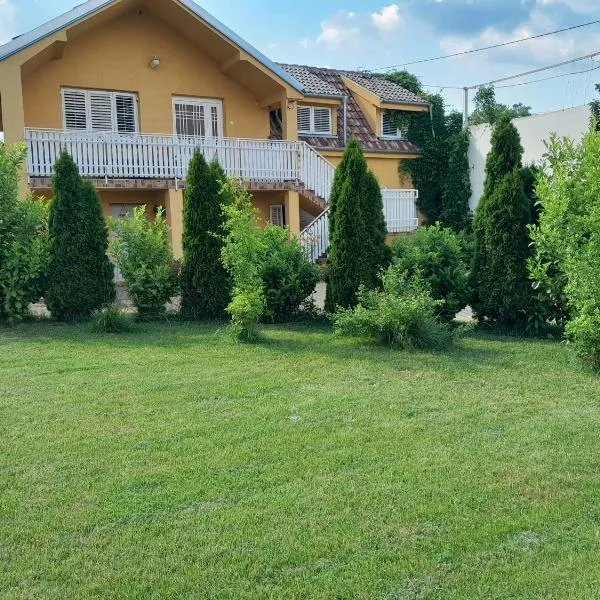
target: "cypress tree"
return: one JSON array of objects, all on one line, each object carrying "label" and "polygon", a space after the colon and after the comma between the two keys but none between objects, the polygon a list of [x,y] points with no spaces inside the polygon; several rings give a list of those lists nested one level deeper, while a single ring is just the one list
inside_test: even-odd
[{"label": "cypress tree", "polygon": [[472,216],[469,205],[472,190],[470,180],[468,155],[469,143],[469,133],[466,129],[453,135],[449,143],[450,147],[447,173],[444,187],[440,217],[440,221],[444,226],[452,229],[457,233],[469,231],[472,226]]},{"label": "cypress tree", "polygon": [[224,199],[220,193],[220,183],[224,178],[224,173],[216,161],[208,165],[201,152],[197,149],[189,167],[184,201],[183,222],[183,260],[181,278],[182,302],[182,313],[189,318],[219,318],[225,316],[225,310],[231,298],[231,285],[229,276],[221,261],[224,234],[222,204]]},{"label": "cypress tree", "polygon": [[368,171],[365,176],[364,192],[361,199],[361,218],[364,235],[363,240],[363,273],[361,281],[366,287],[371,289],[377,287],[379,280],[378,276],[381,270],[388,266],[391,259],[391,248],[386,244],[387,234],[387,228],[383,208],[383,202],[380,185],[372,171]]},{"label": "cypress tree", "polygon": [[333,235],[338,201],[340,195],[346,178],[348,163],[351,157],[356,154],[361,152],[359,144],[357,140],[352,138],[346,147],[340,163],[335,170],[331,193],[328,202],[329,209],[328,214],[329,233],[330,241]]},{"label": "cypress tree", "polygon": [[327,311],[333,312],[337,306],[350,307],[355,305],[357,291],[364,278],[366,262],[364,236],[365,232],[361,208],[367,188],[367,168],[365,159],[357,143],[351,142],[345,152],[345,164],[338,167],[342,173],[338,177],[339,195],[336,196],[334,225],[331,233],[328,257],[328,283],[325,307]]},{"label": "cypress tree", "polygon": [[81,180],[77,167],[70,155],[64,149],[55,165],[52,185],[53,195],[49,215],[49,253],[48,282],[45,298],[47,307],[57,320],[72,320],[88,317],[92,311],[115,300],[115,291],[113,282],[114,270],[107,256],[108,234],[100,199],[91,182]]},{"label": "cypress tree", "polygon": [[523,324],[532,298],[532,290],[527,271],[527,261],[530,255],[528,225],[532,219],[530,200],[525,193],[521,173],[521,161],[522,151],[519,134],[508,118],[502,118],[497,125],[492,136],[492,148],[487,160],[485,190],[474,220],[475,245],[471,281],[474,292],[473,307],[480,316],[504,326],[512,327]]}]

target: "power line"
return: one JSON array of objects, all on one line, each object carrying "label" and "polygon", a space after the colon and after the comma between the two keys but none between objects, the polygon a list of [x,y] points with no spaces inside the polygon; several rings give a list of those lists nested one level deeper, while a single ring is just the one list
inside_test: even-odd
[{"label": "power line", "polygon": [[534,40],[561,33],[578,29],[600,23],[600,19],[581,24],[545,33],[506,42],[475,49],[424,59],[385,67],[370,69],[372,71],[382,71],[430,62],[456,57],[508,46],[527,41]]}]

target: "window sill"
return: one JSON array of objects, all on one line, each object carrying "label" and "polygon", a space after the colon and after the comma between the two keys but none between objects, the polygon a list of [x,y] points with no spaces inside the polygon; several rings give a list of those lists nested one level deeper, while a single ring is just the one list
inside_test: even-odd
[{"label": "window sill", "polygon": [[330,139],[337,139],[337,136],[333,134],[329,133],[305,132],[307,131],[298,131],[298,135],[304,137],[316,137]]}]

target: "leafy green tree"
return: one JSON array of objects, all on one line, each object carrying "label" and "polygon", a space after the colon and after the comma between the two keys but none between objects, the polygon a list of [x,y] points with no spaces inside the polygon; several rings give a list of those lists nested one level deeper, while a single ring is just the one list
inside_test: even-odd
[{"label": "leafy green tree", "polygon": [[424,95],[424,91],[422,85],[417,76],[405,70],[403,70],[377,75],[381,78],[392,82],[415,94],[420,96]]},{"label": "leafy green tree", "polygon": [[509,106],[496,102],[495,90],[493,86],[488,86],[479,88],[474,98],[475,108],[470,118],[470,125],[488,124],[495,125],[501,118],[506,117],[510,119],[527,116],[531,116],[531,107],[518,103]]},{"label": "leafy green tree", "polygon": [[222,206],[225,200],[221,192],[221,183],[226,176],[216,161],[209,165],[201,152],[197,149],[189,167],[184,201],[183,222],[183,258],[181,278],[182,300],[182,313],[187,317],[196,319],[209,318],[219,318],[225,316],[225,310],[231,298],[231,283],[229,275],[223,265],[221,259],[224,232],[223,225],[224,217]]},{"label": "leafy green tree", "polygon": [[[591,121],[590,126],[596,130],[596,131],[600,131],[600,100],[596,99],[590,103],[591,115]],[[595,90],[600,93],[600,84],[596,84]]]},{"label": "leafy green tree", "polygon": [[89,317],[94,310],[114,301],[113,267],[107,256],[108,242],[107,229],[99,197],[91,182],[83,181],[71,156],[64,149],[54,167],[53,194],[49,217],[49,234],[50,242],[49,253],[48,282],[45,298],[48,309],[57,320],[71,320]]},{"label": "leafy green tree", "polygon": [[472,194],[468,156],[469,142],[469,131],[465,129],[453,135],[449,142],[450,148],[447,173],[444,183],[442,205],[440,213],[440,223],[456,232],[466,232],[470,230],[472,225],[472,215],[469,205],[469,201]]},{"label": "leafy green tree", "polygon": [[521,326],[525,324],[527,315],[531,308],[533,293],[527,270],[527,262],[531,254],[528,227],[532,219],[530,202],[525,193],[520,170],[522,153],[519,134],[508,117],[503,117],[496,126],[492,138],[492,148],[487,159],[484,193],[475,216],[474,225],[475,243],[473,265],[471,273],[471,285],[473,289],[472,306],[480,317],[507,327]]},{"label": "leafy green tree", "polygon": [[47,233],[47,209],[45,204],[32,198],[18,199],[18,186],[19,174],[25,158],[25,148],[23,144],[17,144],[9,148],[0,142],[0,321],[11,323],[21,320],[27,313],[29,304],[37,300],[42,295],[43,276],[47,261],[48,238]]}]

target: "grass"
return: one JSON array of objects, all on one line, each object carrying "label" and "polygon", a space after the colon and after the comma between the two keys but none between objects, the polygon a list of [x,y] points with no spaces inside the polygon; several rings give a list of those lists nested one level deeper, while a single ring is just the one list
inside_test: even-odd
[{"label": "grass", "polygon": [[120,336],[92,336],[87,327],[44,323],[0,331],[0,598],[81,599],[144,598],[236,599],[257,598],[314,599],[599,598],[598,550],[600,538],[599,468],[600,380],[572,365],[566,348],[556,343],[487,337],[467,339],[452,353],[399,353],[333,337],[324,327],[267,328],[264,342],[257,346],[235,345],[217,325],[146,325],[144,331]]}]

